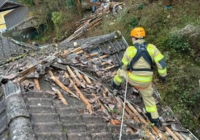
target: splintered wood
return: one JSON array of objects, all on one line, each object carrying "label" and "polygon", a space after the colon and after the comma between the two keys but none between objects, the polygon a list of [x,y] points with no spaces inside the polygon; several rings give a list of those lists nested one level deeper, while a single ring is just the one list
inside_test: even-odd
[{"label": "splintered wood", "polygon": [[73,96],[77,98],[78,99],[80,98],[76,95],[68,88],[59,81],[58,78],[57,78],[54,76],[52,71],[50,70],[49,69],[49,73],[50,75],[52,80],[64,90],[71,94]]},{"label": "splintered wood", "polygon": [[[72,83],[74,88],[75,88],[76,92],[79,93],[79,96],[83,102],[86,106],[86,107],[91,115],[92,113],[92,108],[90,104],[87,99],[86,99],[82,93],[75,84],[69,77],[69,75],[65,72],[64,74],[67,79],[68,77],[71,83]],[[69,67],[68,66],[68,71],[69,71],[73,73]]]},{"label": "splintered wood", "polygon": [[59,99],[64,103],[62,104],[68,105],[67,101],[65,99],[62,95],[60,91],[58,89],[54,88],[51,89],[55,92],[56,92],[57,96],[58,94],[58,99]]},{"label": "splintered wood", "polygon": [[37,89],[40,90],[40,86],[39,81],[38,79],[34,78],[34,81]]},{"label": "splintered wood", "polygon": [[95,27],[99,26],[101,24],[103,16],[106,14],[110,13],[112,11],[109,9],[116,9],[118,5],[119,6],[124,4],[121,2],[110,2],[108,6],[105,9],[104,6],[101,7],[96,10],[95,14],[90,16],[87,18],[83,19],[76,23],[77,27],[76,31],[65,40],[68,42],[84,34],[89,30],[93,29]]}]

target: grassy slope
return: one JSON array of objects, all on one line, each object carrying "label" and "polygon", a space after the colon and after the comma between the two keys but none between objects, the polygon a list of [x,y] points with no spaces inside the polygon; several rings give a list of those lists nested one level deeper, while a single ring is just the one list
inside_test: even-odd
[{"label": "grassy slope", "polygon": [[[116,30],[120,30],[125,37],[129,44],[132,44],[129,36],[131,28],[137,25],[142,26],[146,29],[147,33],[146,40],[151,43],[156,45],[166,57],[168,71],[168,75],[167,77],[168,81],[168,85],[163,85],[155,78],[154,82],[159,90],[164,101],[170,106],[177,116],[183,125],[191,130],[195,133],[200,124],[200,102],[199,104],[200,97],[198,85],[198,81],[200,76],[199,67],[194,61],[196,56],[192,56],[189,52],[185,51],[177,50],[173,49],[178,45],[182,46],[184,42],[187,48],[193,47],[190,43],[182,39],[178,40],[174,37],[169,37],[170,33],[176,29],[180,29],[184,27],[189,24],[196,25],[200,25],[200,10],[198,9],[200,5],[198,1],[189,2],[187,1],[183,2],[179,2],[173,3],[173,6],[170,10],[166,11],[163,6],[162,1],[157,1],[156,3],[150,4],[139,1],[143,4],[136,3],[127,9],[123,9],[120,15],[118,15],[116,19],[109,15],[104,17],[103,24],[97,28],[87,34],[90,36],[99,35],[109,33]],[[138,10],[138,6],[143,7],[143,9]]]}]

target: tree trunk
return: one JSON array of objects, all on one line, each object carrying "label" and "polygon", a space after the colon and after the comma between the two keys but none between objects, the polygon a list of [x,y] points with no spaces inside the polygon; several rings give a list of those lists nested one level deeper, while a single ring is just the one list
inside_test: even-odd
[{"label": "tree trunk", "polygon": [[80,1],[81,0],[77,0],[75,1],[76,3],[76,7],[79,15],[82,16],[82,7]]}]

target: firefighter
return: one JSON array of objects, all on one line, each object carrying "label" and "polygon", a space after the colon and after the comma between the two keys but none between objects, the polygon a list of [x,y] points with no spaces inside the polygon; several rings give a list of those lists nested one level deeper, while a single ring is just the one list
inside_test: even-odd
[{"label": "firefighter", "polygon": [[120,90],[121,88],[120,84],[128,77],[127,79],[129,84],[137,89],[141,94],[144,102],[146,113],[149,119],[152,123],[159,128],[160,126],[159,119],[159,115],[158,113],[156,104],[154,99],[152,95],[153,93],[152,83],[153,73],[153,64],[156,64],[159,76],[163,83],[166,84],[166,74],[167,76],[166,64],[164,58],[164,57],[156,47],[152,44],[148,44],[144,39],[144,38],[146,34],[144,28],[140,27],[137,27],[132,30],[130,35],[132,38],[133,46],[129,46],[126,50],[123,57],[121,61],[122,63],[116,74],[111,82],[111,84],[115,89]]}]

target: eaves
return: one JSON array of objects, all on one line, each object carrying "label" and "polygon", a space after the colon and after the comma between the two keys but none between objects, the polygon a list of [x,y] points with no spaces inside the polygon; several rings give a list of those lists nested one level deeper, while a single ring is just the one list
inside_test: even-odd
[{"label": "eaves", "polygon": [[14,9],[20,6],[23,6],[17,1],[19,0],[1,0],[0,3],[0,12],[6,11],[9,10]]}]

